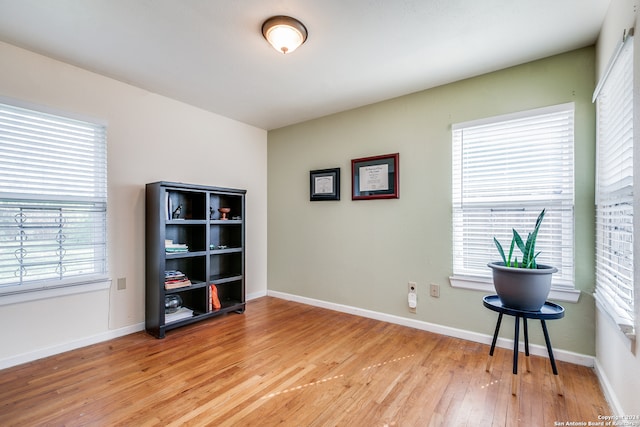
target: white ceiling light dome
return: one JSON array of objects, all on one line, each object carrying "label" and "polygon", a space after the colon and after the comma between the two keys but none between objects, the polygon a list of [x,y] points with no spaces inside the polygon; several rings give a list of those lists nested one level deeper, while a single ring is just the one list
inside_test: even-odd
[{"label": "white ceiling light dome", "polygon": [[262,33],[266,40],[278,51],[284,54],[290,53],[297,49],[302,44],[306,41],[308,34],[306,27],[299,21],[293,17],[279,15],[271,17],[264,22],[262,28]]}]

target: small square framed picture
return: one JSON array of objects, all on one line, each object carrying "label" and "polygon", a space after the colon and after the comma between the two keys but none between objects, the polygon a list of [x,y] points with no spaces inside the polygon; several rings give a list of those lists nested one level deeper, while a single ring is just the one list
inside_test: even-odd
[{"label": "small square framed picture", "polygon": [[340,168],[333,168],[329,169],[323,169],[310,171],[310,201],[340,200]]}]

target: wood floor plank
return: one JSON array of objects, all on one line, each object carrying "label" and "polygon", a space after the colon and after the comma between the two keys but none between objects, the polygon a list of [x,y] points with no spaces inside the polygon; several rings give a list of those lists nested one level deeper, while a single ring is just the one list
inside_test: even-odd
[{"label": "wood floor plank", "polygon": [[0,371],[0,426],[66,425],[153,426],[404,426],[551,425],[560,420],[596,421],[598,415],[611,413],[592,369],[558,361],[558,368],[564,383],[564,396],[557,396],[547,357],[531,356],[531,372],[519,372],[520,395],[511,396],[511,350],[496,348],[490,373],[485,371],[489,346],[405,327],[269,297],[249,302],[245,314],[231,314],[170,331],[163,341],[138,333]]}]

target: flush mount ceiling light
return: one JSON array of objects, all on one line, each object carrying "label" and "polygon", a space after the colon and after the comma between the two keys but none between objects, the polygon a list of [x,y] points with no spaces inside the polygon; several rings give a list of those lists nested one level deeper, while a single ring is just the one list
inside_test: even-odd
[{"label": "flush mount ceiling light", "polygon": [[273,16],[265,21],[262,27],[262,33],[266,40],[278,51],[284,54],[290,53],[306,41],[308,33],[306,27],[299,21],[294,18],[286,16]]}]

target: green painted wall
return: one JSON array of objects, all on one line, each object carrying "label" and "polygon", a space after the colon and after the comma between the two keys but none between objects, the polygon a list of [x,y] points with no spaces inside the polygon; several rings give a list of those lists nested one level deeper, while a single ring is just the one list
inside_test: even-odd
[{"label": "green painted wall", "polygon": [[[595,111],[590,99],[594,88],[595,60],[594,49],[590,47],[276,130],[268,132],[268,289],[410,318],[490,335],[495,323],[495,314],[482,307],[482,292],[450,288],[448,277],[452,274],[451,210],[451,124],[491,116],[573,101],[576,107],[576,286],[583,291],[578,304],[566,303],[566,319],[549,323],[554,346],[581,354],[594,355],[593,246],[594,199]],[[400,199],[394,200],[351,201],[350,159],[396,152],[400,152]],[[341,167],[341,201],[309,202],[309,170]],[[416,314],[408,313],[406,298],[408,281],[418,282],[418,309]],[[429,283],[441,284],[441,298],[431,298],[427,292]],[[538,327],[532,328],[532,342],[544,344]],[[507,318],[503,329],[508,337],[511,324]]]}]

